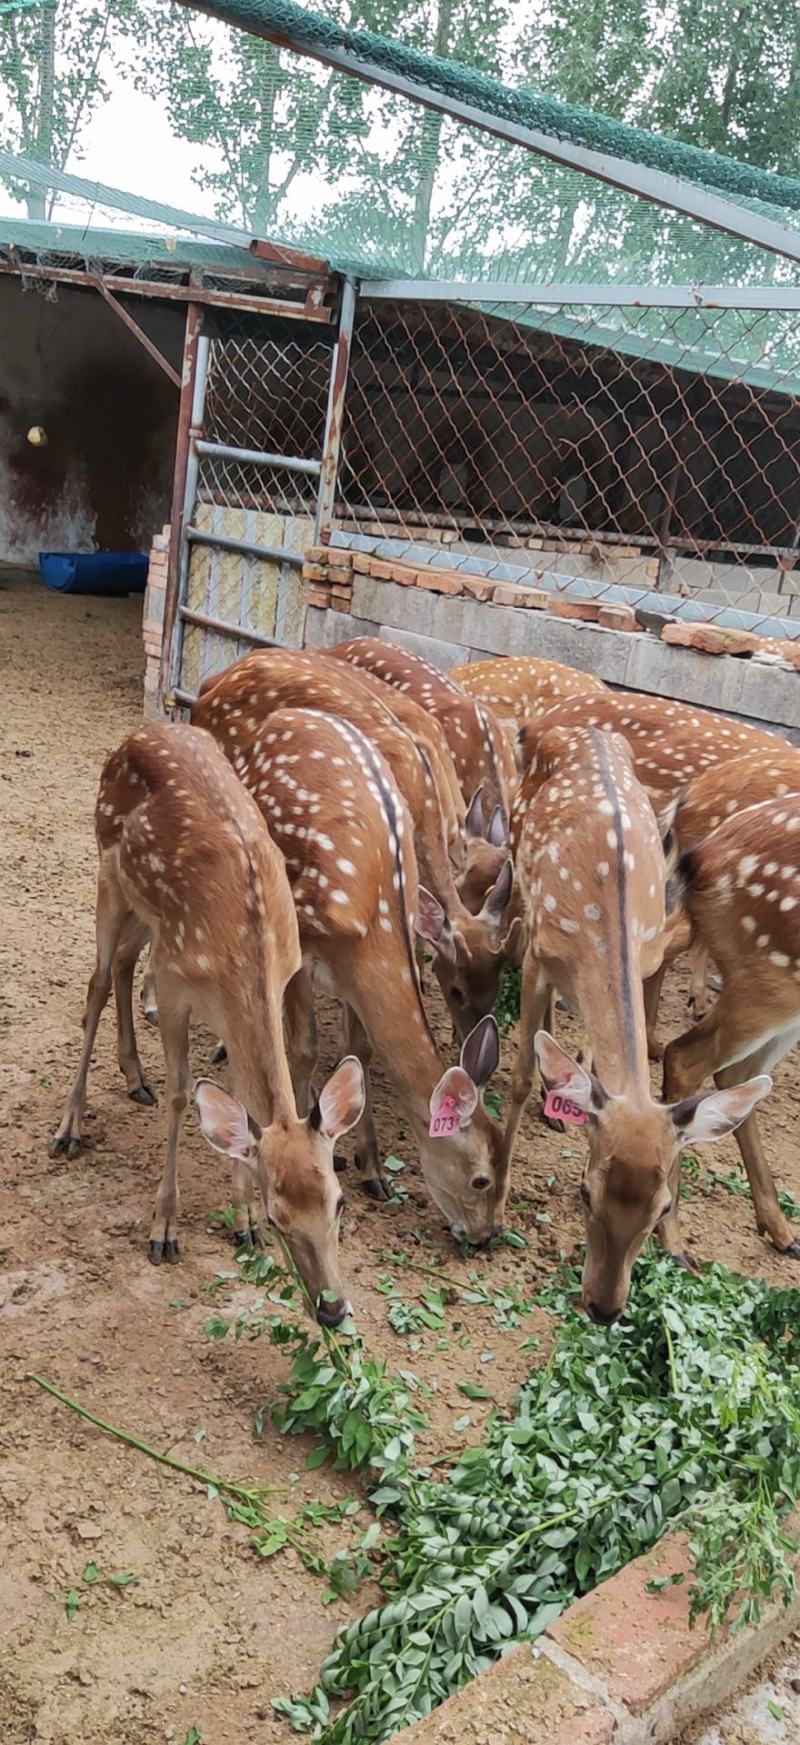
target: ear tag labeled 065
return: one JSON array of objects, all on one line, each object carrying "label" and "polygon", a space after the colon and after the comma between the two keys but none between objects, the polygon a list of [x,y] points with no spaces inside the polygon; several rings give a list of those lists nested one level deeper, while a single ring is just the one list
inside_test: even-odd
[{"label": "ear tag labeled 065", "polygon": [[429,1136],[441,1138],[450,1136],[460,1128],[461,1118],[454,1097],[448,1094],[442,1100],[435,1114],[432,1114],[429,1129]]},{"label": "ear tag labeled 065", "polygon": [[544,1113],[546,1117],[560,1120],[566,1123],[579,1125],[586,1124],[587,1114],[580,1106],[558,1091],[550,1090],[547,1094],[544,1105]]}]

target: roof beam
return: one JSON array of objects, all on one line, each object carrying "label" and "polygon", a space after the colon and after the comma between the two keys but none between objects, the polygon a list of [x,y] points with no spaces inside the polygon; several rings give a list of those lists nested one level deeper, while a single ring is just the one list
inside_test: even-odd
[{"label": "roof beam", "polygon": [[767,285],[741,286],[665,285],[626,285],[573,282],[533,283],[529,282],[455,281],[400,279],[361,280],[360,294],[363,299],[376,300],[478,303],[493,306],[508,304],[552,306],[592,306],[783,311],[800,311],[800,286]]},{"label": "roof beam", "polygon": [[91,281],[107,305],[121,322],[127,328],[166,375],[176,389],[181,390],[181,377],[157,346],[124,307],[120,304],[102,279],[98,277]]}]

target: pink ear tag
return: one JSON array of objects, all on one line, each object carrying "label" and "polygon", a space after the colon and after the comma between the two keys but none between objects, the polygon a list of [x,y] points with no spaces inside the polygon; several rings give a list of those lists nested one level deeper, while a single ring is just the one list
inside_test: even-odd
[{"label": "pink ear tag", "polygon": [[562,1120],[566,1123],[580,1125],[585,1124],[587,1119],[587,1113],[577,1104],[557,1090],[550,1090],[547,1094],[544,1105],[544,1113],[546,1117]]},{"label": "pink ear tag", "polygon": [[429,1129],[429,1136],[437,1138],[449,1137],[459,1129],[461,1122],[461,1117],[453,1095],[447,1094],[443,1098],[435,1114],[432,1114]]}]

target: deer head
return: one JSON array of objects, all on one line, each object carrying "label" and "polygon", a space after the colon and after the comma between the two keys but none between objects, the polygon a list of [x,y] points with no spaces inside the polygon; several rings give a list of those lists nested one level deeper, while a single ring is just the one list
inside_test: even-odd
[{"label": "deer head", "polygon": [[463,1041],[480,1019],[490,1012],[498,995],[504,966],[514,955],[522,930],[521,920],[517,917],[508,922],[508,910],[513,890],[513,863],[507,856],[498,876],[486,895],[477,915],[470,915],[464,906],[453,920],[440,902],[422,885],[419,889],[416,929],[419,936],[433,945],[435,972],[457,1033]]},{"label": "deer head", "polygon": [[357,1123],[364,1109],[365,1087],[361,1063],[351,1055],[338,1064],[306,1119],[284,1117],[261,1129],[239,1100],[211,1080],[200,1080],[194,1092],[202,1132],[212,1147],[251,1168],[260,1188],[268,1221],[277,1229],[290,1253],[319,1323],[336,1328],[351,1311],[340,1279],[338,1253],[340,1219],[345,1204],[333,1166],[333,1142]]},{"label": "deer head", "polygon": [[561,1105],[554,1111],[567,1121],[586,1126],[590,1150],[579,1190],[586,1227],[587,1250],[582,1283],[582,1303],[591,1319],[604,1324],[616,1322],[627,1304],[633,1264],[648,1236],[671,1210],[679,1188],[680,1148],[719,1139],[737,1129],[771,1088],[772,1080],[765,1074],[726,1090],[716,1090],[669,1106],[625,1095],[610,1096],[597,1078],[561,1049],[547,1032],[538,1031],[535,1040],[536,1058],[546,1091],[556,1093]]}]

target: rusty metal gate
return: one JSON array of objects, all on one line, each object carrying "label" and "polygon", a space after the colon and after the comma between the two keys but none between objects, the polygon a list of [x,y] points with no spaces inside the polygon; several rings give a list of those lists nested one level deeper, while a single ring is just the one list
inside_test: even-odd
[{"label": "rusty metal gate", "polygon": [[193,336],[188,328],[184,391],[188,428],[182,481],[179,515],[173,514],[173,552],[176,576],[175,607],[167,632],[164,693],[167,706],[191,704],[203,679],[254,647],[302,646],[305,610],[301,563],[308,547],[329,534],[340,448],[342,415],[355,303],[353,283],[342,279],[333,308],[288,305],[279,312],[204,311]]}]

